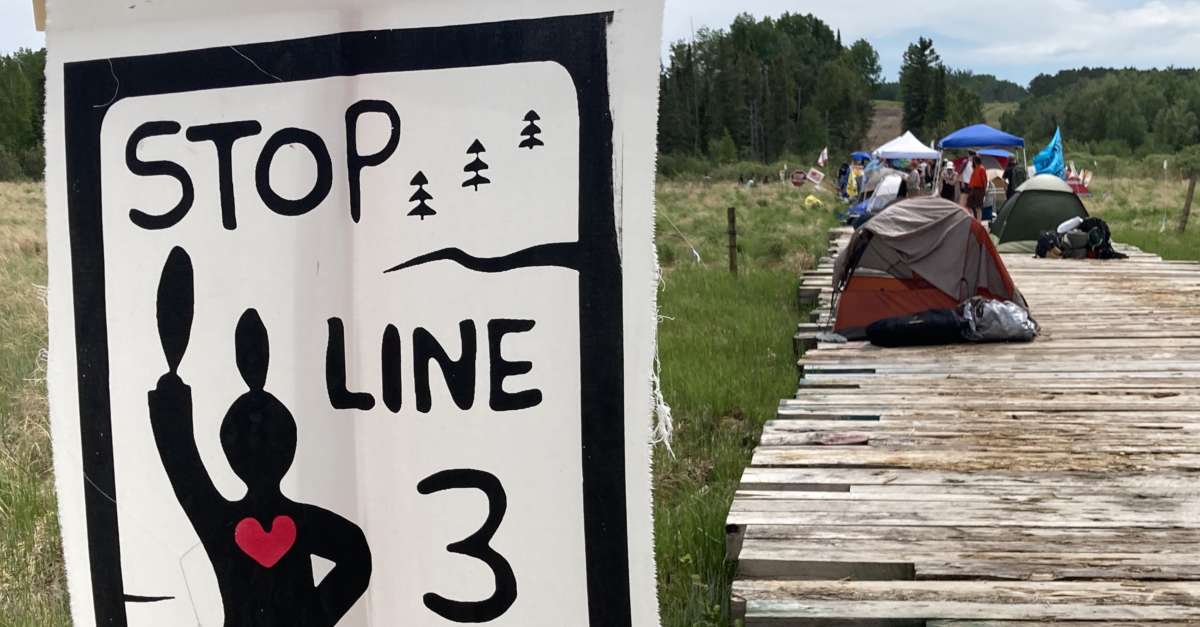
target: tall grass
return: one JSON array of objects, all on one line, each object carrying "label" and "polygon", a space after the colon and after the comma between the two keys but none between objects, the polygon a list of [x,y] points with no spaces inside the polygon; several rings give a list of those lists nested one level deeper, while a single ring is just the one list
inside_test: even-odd
[{"label": "tall grass", "polygon": [[46,310],[45,305],[46,264],[42,186],[34,183],[0,183],[0,396],[0,625],[39,627],[68,624],[65,585],[54,497],[45,387]]},{"label": "tall grass", "polygon": [[1187,184],[1179,179],[1115,178],[1096,180],[1092,186],[1093,197],[1085,201],[1090,212],[1104,219],[1109,225],[1114,239],[1160,255],[1166,259],[1187,260],[1200,260],[1200,199],[1194,200],[1191,220],[1185,233],[1177,232],[1178,219],[1183,207]]},{"label": "tall grass", "polygon": [[[658,189],[659,255],[665,271],[659,295],[661,316],[659,340],[664,395],[674,410],[675,426],[672,452],[660,447],[655,456],[655,524],[661,612],[664,626],[728,626],[732,566],[725,562],[724,525],[734,491],[767,419],[773,416],[779,399],[795,393],[796,373],[790,336],[799,318],[794,299],[798,271],[812,266],[825,249],[837,206],[828,194],[818,194],[825,207],[806,208],[804,201],[809,192],[778,184],[743,188],[727,184],[660,182]],[[733,278],[728,271],[727,206],[737,210],[739,276]]]}]

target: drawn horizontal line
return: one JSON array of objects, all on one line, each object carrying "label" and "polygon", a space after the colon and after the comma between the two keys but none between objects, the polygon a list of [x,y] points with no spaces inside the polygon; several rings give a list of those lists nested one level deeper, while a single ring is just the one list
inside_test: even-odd
[{"label": "drawn horizontal line", "polygon": [[522,268],[552,266],[574,269],[578,270],[577,249],[579,245],[577,242],[543,244],[531,247],[499,257],[477,257],[469,254],[458,248],[446,248],[418,256],[385,270],[384,274],[438,261],[450,261],[470,270],[487,273],[497,273]]},{"label": "drawn horizontal line", "polygon": [[128,603],[141,603],[158,602],[168,600],[174,600],[175,596],[147,596],[124,594],[124,601]]}]

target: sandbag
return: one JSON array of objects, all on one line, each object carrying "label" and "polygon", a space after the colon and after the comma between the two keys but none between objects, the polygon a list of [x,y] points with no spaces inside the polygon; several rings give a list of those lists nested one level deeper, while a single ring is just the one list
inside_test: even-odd
[{"label": "sandbag", "polygon": [[975,342],[1015,341],[1031,341],[1039,334],[1039,328],[1026,309],[1010,301],[993,300],[978,296],[965,300],[959,307],[958,314],[964,322],[963,334],[966,339]]},{"label": "sandbag", "polygon": [[954,309],[935,309],[911,315],[886,318],[870,324],[866,330],[867,339],[873,344],[883,347],[922,346],[960,343],[964,341],[964,321]]}]

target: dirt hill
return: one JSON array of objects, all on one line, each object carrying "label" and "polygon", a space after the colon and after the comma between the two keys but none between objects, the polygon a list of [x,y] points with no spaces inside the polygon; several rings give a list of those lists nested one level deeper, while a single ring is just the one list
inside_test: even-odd
[{"label": "dirt hill", "polygon": [[901,102],[877,100],[873,103],[875,108],[872,126],[867,135],[866,145],[861,148],[869,151],[900,135],[903,131],[902,124],[903,112]]}]

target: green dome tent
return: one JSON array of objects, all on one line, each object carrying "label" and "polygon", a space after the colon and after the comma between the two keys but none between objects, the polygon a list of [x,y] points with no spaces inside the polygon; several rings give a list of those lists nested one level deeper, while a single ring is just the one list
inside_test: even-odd
[{"label": "green dome tent", "polygon": [[991,232],[1000,252],[1033,252],[1042,232],[1055,230],[1059,224],[1074,217],[1087,218],[1088,214],[1082,202],[1067,183],[1054,175],[1036,175],[1021,185],[1000,209],[996,218],[991,224]]}]

